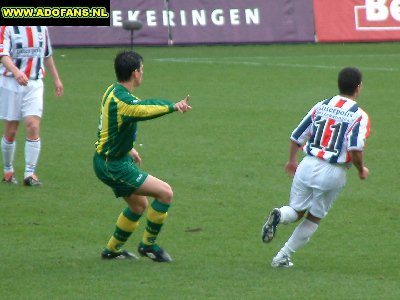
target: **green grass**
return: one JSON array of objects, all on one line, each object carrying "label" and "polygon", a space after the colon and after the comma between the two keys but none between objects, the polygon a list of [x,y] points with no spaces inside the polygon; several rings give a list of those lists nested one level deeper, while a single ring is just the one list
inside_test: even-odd
[{"label": "green grass", "polygon": [[[175,114],[141,124],[138,141],[144,170],[168,182],[174,187],[175,199],[159,241],[174,257],[172,264],[157,264],[145,259],[131,262],[104,262],[99,259],[99,253],[112,233],[117,216],[124,206],[95,176],[91,167],[98,121],[99,101],[105,88],[114,81],[113,58],[119,49],[56,49],[55,59],[65,87],[65,96],[60,99],[54,97],[50,77],[46,79],[45,112],[42,123],[42,151],[37,172],[44,183],[39,189],[0,185],[0,281],[1,299],[329,299],[399,299],[398,237],[399,193],[399,155],[395,147],[398,140],[400,56],[398,43],[383,44],[265,45],[252,46],[142,47],[136,49],[145,57],[144,83],[135,93],[142,98],[162,98],[179,100],[189,93],[192,97],[193,112],[183,115]],[[260,229],[264,218],[271,208],[287,203],[291,180],[283,171],[291,132],[313,103],[336,93],[336,77],[339,70],[348,65],[360,67],[364,75],[364,86],[359,102],[372,118],[372,130],[365,157],[371,175],[365,183],[359,180],[354,169],[350,170],[346,187],[310,242],[293,257],[295,268],[288,270],[274,270],[269,266],[271,259],[290,235],[296,225],[280,226],[276,239],[269,246],[260,242]],[[22,175],[24,134],[20,128],[15,165],[19,181]],[[127,244],[127,249],[135,250],[143,232],[144,220]]]}]

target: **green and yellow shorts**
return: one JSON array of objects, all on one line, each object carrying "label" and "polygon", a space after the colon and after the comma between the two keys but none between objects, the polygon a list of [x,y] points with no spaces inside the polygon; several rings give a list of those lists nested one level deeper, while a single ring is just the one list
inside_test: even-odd
[{"label": "green and yellow shorts", "polygon": [[95,152],[93,159],[93,165],[96,176],[105,184],[111,187],[116,197],[125,197],[129,196],[137,190],[144,182],[148,175],[148,174],[140,169],[129,154],[117,159],[109,159]]}]

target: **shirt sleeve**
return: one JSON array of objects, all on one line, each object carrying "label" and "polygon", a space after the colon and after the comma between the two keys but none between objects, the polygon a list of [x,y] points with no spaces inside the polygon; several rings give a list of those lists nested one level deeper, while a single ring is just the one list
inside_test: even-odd
[{"label": "shirt sleeve", "polygon": [[301,146],[305,144],[311,136],[312,135],[312,131],[313,121],[315,117],[315,113],[319,106],[320,106],[321,102],[318,102],[305,116],[292,133],[290,139],[294,142]]},{"label": "shirt sleeve", "polygon": [[360,109],[361,111],[360,117],[358,118],[352,126],[349,132],[348,137],[348,150],[350,151],[354,150],[359,151],[363,151],[364,147],[365,149],[366,141],[370,135],[370,131],[371,123],[369,117],[365,112]]},{"label": "shirt sleeve", "polygon": [[134,100],[129,103],[122,101],[118,101],[118,106],[120,111],[123,116],[132,118],[136,121],[143,121],[156,118],[174,111],[174,103],[170,101],[166,100],[152,99],[148,99],[146,100]]},{"label": "shirt sleeve", "polygon": [[9,31],[7,26],[1,26],[0,29],[0,56],[10,56],[11,38],[11,36],[10,31]]},{"label": "shirt sleeve", "polygon": [[44,56],[47,57],[48,57],[52,56],[53,52],[50,37],[50,35],[47,27],[45,27],[45,40],[46,38],[45,49]]}]

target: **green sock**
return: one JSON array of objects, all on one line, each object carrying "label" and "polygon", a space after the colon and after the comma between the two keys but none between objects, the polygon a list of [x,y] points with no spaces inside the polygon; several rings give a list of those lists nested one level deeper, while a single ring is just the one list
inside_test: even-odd
[{"label": "green sock", "polygon": [[128,239],[132,233],[138,226],[141,215],[136,214],[127,207],[123,211],[119,216],[117,220],[115,230],[107,245],[107,249],[111,251],[115,252],[119,251],[124,244]]}]

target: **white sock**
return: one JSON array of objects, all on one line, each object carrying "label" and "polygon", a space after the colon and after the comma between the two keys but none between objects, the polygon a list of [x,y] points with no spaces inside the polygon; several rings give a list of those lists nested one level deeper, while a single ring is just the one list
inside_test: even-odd
[{"label": "white sock", "polygon": [[10,172],[14,172],[13,164],[16,146],[16,142],[15,140],[11,142],[7,141],[3,135],[1,142],[1,146],[3,157],[4,167],[4,171],[5,173]]},{"label": "white sock", "polygon": [[284,246],[280,251],[285,253],[290,256],[296,251],[303,246],[307,244],[311,237],[317,229],[318,228],[318,224],[311,221],[307,219],[304,219],[295,229],[292,234],[288,241],[286,242]]},{"label": "white sock", "polygon": [[41,143],[40,138],[36,140],[32,140],[26,139],[25,148],[25,169],[24,178],[26,178],[34,174],[35,170],[38,160],[40,152],[41,147]]},{"label": "white sock", "polygon": [[298,219],[298,215],[297,213],[292,207],[288,206],[284,206],[279,209],[281,214],[280,221],[281,224],[286,224],[296,222]]}]

